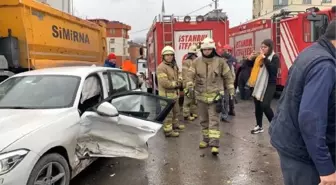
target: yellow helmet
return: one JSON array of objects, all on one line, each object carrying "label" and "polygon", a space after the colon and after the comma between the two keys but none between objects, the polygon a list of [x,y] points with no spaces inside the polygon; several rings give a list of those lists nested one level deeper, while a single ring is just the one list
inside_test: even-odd
[{"label": "yellow helmet", "polygon": [[207,38],[204,39],[201,44],[201,49],[216,49],[216,47],[215,43],[213,39],[207,37]]},{"label": "yellow helmet", "polygon": [[162,50],[161,54],[162,56],[171,54],[174,55],[175,54],[175,50],[170,46],[165,46]]},{"label": "yellow helmet", "polygon": [[197,52],[197,46],[195,45],[191,45],[189,48],[188,53],[196,54]]}]

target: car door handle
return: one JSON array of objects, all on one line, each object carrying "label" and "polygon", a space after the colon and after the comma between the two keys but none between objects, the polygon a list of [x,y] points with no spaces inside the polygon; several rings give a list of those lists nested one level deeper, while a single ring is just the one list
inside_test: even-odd
[{"label": "car door handle", "polygon": [[143,131],[155,133],[156,131],[155,130],[150,128],[146,126],[145,126],[136,127],[140,130],[144,130]]}]

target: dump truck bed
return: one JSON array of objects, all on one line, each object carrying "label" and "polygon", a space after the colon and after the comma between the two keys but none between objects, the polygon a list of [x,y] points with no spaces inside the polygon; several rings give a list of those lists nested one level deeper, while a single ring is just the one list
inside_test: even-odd
[{"label": "dump truck bed", "polygon": [[[35,69],[49,67],[64,65],[75,65],[102,64],[106,55],[106,42],[105,38],[106,32],[105,25],[102,23],[99,25],[90,21],[84,20],[57,10],[45,4],[30,0],[0,0],[0,37],[2,37],[0,41],[0,55],[5,55],[11,68]],[[13,43],[5,40],[8,35],[9,29],[11,32],[11,36],[17,40],[17,46],[10,48]]]}]

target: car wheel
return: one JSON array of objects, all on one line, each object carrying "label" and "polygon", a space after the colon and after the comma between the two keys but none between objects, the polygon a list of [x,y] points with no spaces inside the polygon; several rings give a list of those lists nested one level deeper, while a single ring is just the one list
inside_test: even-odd
[{"label": "car wheel", "polygon": [[27,185],[46,184],[68,185],[70,184],[70,171],[69,166],[65,158],[59,154],[53,153],[52,154],[48,154],[44,156],[37,162],[32,171],[29,177],[29,179]]}]

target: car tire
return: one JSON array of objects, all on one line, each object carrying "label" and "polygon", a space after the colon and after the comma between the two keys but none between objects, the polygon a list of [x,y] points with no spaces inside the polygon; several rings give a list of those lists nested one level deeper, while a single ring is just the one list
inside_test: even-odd
[{"label": "car tire", "polygon": [[[39,159],[39,160],[35,165],[29,177],[27,185],[32,185],[36,184],[36,181],[48,180],[48,177],[50,181],[52,179],[51,178],[55,177],[59,174],[64,174],[64,178],[60,179],[61,185],[69,185],[70,183],[70,171],[69,166],[67,160],[61,155],[56,153],[52,153],[46,155]],[[47,171],[49,165],[51,165],[52,173],[50,177],[46,175],[42,177],[39,175],[46,173],[46,169]]]}]

